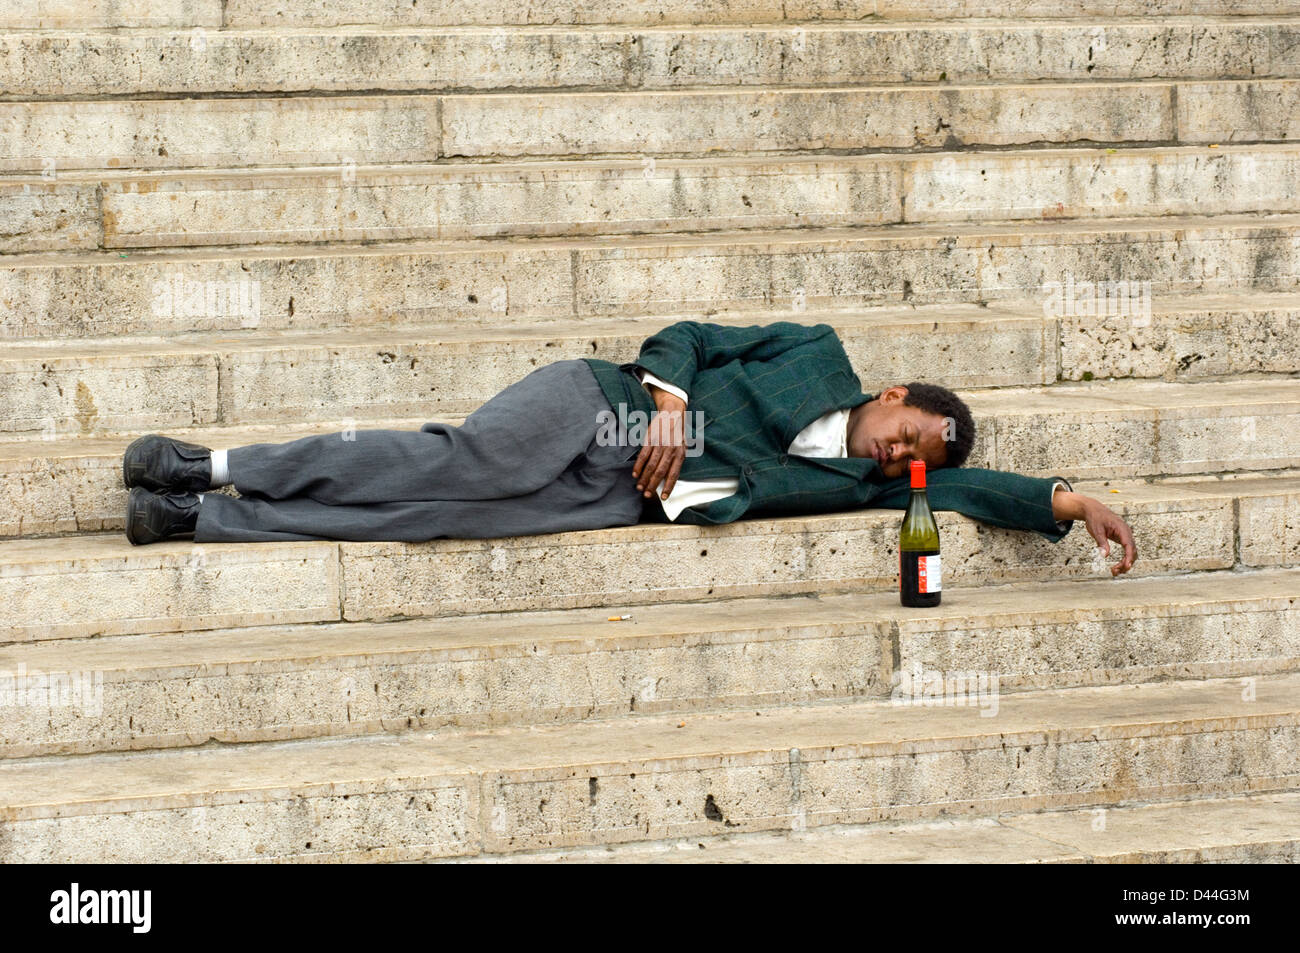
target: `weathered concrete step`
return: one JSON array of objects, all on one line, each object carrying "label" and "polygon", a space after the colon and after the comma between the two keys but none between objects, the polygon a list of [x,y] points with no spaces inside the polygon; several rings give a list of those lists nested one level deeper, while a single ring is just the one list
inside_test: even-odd
[{"label": "weathered concrete step", "polygon": [[647,28],[537,27],[446,29],[370,27],[228,30],[198,33],[166,28],[139,32],[0,32],[0,88],[7,99],[231,93],[592,89],[665,89],[714,86],[865,85],[885,83],[1180,79],[1213,80],[1296,76],[1300,69],[1300,21],[1234,16],[1225,19],[1044,21],[882,22]]},{"label": "weathered concrete step", "polygon": [[1047,83],[1024,85],[810,89],[659,91],[654,93],[500,94],[443,97],[440,119],[443,132],[440,155],[473,157],[620,154],[697,154],[704,150],[734,151],[900,149],[1078,143],[1137,144],[1159,142],[1202,143],[1300,138],[1300,81],[1285,79],[1236,82]]},{"label": "weathered concrete step", "polygon": [[[740,313],[761,322],[777,312],[803,314],[895,303],[978,302],[1036,299],[1047,311],[1091,318],[1079,299],[1088,283],[1148,283],[1154,295],[1300,289],[1300,215],[1247,215],[1036,223],[915,225],[624,237],[331,245],[131,252],[11,255],[0,258],[0,338],[73,338],[256,328],[355,329],[432,324],[480,328],[572,319]],[[257,309],[234,306],[256,300]]]},{"label": "weathered concrete step", "polygon": [[786,705],[876,697],[931,704],[958,697],[995,715],[1004,693],[1027,689],[1134,683],[1164,678],[1258,676],[1300,669],[1300,569],[1112,581],[1100,580],[954,590],[937,610],[901,610],[894,593],[746,599],[639,606],[627,622],[610,622],[606,610],[495,614],[448,620],[279,627],[49,642],[0,647],[0,686],[10,701],[0,707],[0,758],[362,734],[409,729],[562,723],[640,714]]},{"label": "weathered concrete step", "polygon": [[1286,792],[1300,784],[1300,675],[1258,677],[1247,700],[1238,679],[1024,693],[1003,698],[995,719],[967,707],[906,707],[877,702],[693,715],[648,716],[585,724],[274,744],[0,763],[0,838],[6,862],[323,859],[386,860],[499,853],[769,830],[802,830],[831,825],[1114,805],[1134,801]]},{"label": "weathered concrete step", "polygon": [[682,840],[490,856],[443,862],[549,863],[725,864],[1011,863],[1300,863],[1300,793],[1279,794],[1185,800],[1151,804],[1002,815],[996,818],[961,818],[938,821],[841,826],[797,832],[705,836]]},{"label": "weathered concrete step", "polygon": [[[76,343],[11,344],[0,363],[0,431],[51,441],[65,436],[141,430],[337,421],[343,431],[361,420],[468,413],[535,368],[556,360],[596,355],[618,363],[634,360],[642,340],[658,329],[606,325],[575,332],[491,337],[484,341],[451,340],[436,331],[377,338],[364,332],[305,335],[265,332],[234,338]],[[1081,475],[1159,475],[1300,466],[1300,434],[1290,432],[1289,419],[1300,410],[1300,382],[1288,376],[1188,383],[1156,381],[1095,381],[965,394],[983,431],[973,459],[984,465],[1038,472],[1056,466]],[[973,359],[961,339],[1004,319],[1002,315],[954,316],[941,336],[908,360],[894,360],[900,344],[889,332],[924,338],[924,324],[897,314],[876,322],[860,313],[836,322],[867,388],[922,378],[942,384],[970,383],[973,375],[948,366]],[[1051,323],[1013,316],[982,344],[1016,343],[998,375],[977,371],[974,377],[1001,383],[1051,380],[1056,358]],[[1119,440],[1124,450],[1095,461],[1096,449]],[[925,358],[936,349],[943,357],[930,369]]]},{"label": "weathered concrete step", "polygon": [[526,6],[504,0],[446,0],[437,4],[401,4],[386,0],[327,0],[307,5],[286,0],[8,0],[0,14],[0,29],[73,29],[159,27],[245,28],[374,24],[404,26],[622,24],[742,24],[879,18],[1080,17],[1216,15],[1283,15],[1295,12],[1292,0],[996,0],[863,0],[848,5],[839,0],[717,0],[668,3],[639,0],[571,0]]},{"label": "weathered concrete step", "polygon": [[[663,318],[571,321],[497,329],[457,327],[319,332],[259,330],[200,333],[180,336],[10,343],[0,363],[0,433],[30,433],[48,442],[61,437],[159,427],[234,426],[468,413],[541,365],[564,359],[595,357],[619,363],[634,360],[644,340],[674,322]],[[846,311],[830,315],[851,362],[865,374],[929,380],[959,387],[1045,384],[1057,379],[1056,324],[1029,307],[947,305]],[[744,326],[755,321],[729,316],[724,323]],[[807,314],[790,316],[808,325]]]},{"label": "weathered concrete step", "polygon": [[[1041,396],[1031,391],[1009,391],[973,397],[981,433],[970,464],[1048,475],[1098,479],[1163,472],[1212,471],[1229,463],[1243,470],[1274,469],[1286,463],[1283,454],[1294,445],[1294,382],[1273,379],[1191,387],[1053,388]],[[121,477],[121,453],[137,433],[75,436],[49,418],[38,439],[17,435],[0,442],[0,537],[19,537],[122,529],[126,499]],[[312,424],[293,422],[167,429],[169,435],[221,449],[359,428],[415,430],[430,417],[457,424],[464,418],[447,412],[412,418],[360,419],[346,414]],[[333,367],[336,353],[314,367],[312,355],[299,352],[294,356],[277,359],[285,377],[285,402],[291,399],[288,383],[298,361],[323,380],[349,381],[347,366]],[[386,382],[399,397],[402,384],[379,376],[365,385],[367,393],[383,394]],[[393,350],[396,374],[411,374],[409,353]],[[277,416],[269,396],[264,418]],[[893,379],[905,383],[913,375],[901,374]],[[855,355],[859,343],[846,334]],[[1122,451],[1100,450],[1118,445]],[[530,369],[521,365],[520,378]]]},{"label": "weathered concrete step", "polygon": [[223,0],[8,0],[0,11],[0,27],[7,29],[69,29],[139,27],[196,27],[219,28],[222,23]]},{"label": "weathered concrete step", "polygon": [[1293,372],[1300,369],[1300,346],[1293,348],[1289,342],[1300,340],[1300,295],[1255,292],[1151,297],[1149,315],[1144,290],[1131,284],[1106,287],[1083,285],[1073,275],[1045,290],[1045,312],[1060,315],[1060,377],[1071,381],[1110,378],[1161,378],[1165,380],[1186,380],[1261,372]]},{"label": "weathered concrete step", "polygon": [[[620,362],[634,357],[642,341],[678,318],[562,321],[489,330],[461,326],[322,332],[293,331],[201,332],[164,339],[123,337],[116,340],[24,342],[11,345],[9,412],[23,403],[21,367],[31,368],[27,431],[40,433],[43,459],[94,456],[86,438],[139,416],[253,421],[248,427],[279,419],[290,423],[334,413],[335,421],[382,414],[467,413],[539,365],[566,358],[601,355]],[[1300,294],[1261,292],[1151,296],[1139,285],[1124,287],[1108,301],[1072,279],[1044,301],[892,306],[854,310],[711,316],[712,322],[738,326],[782,320],[810,323],[813,318],[832,324],[868,385],[922,379],[959,389],[1041,384],[1059,379],[1142,378],[1189,381],[1244,374],[1300,372]],[[15,459],[2,444],[22,431],[1,431],[0,459]],[[155,379],[175,392],[152,394],[145,386]],[[164,289],[184,305],[184,287]],[[297,396],[285,403],[286,387]],[[58,442],[78,438],[73,447]]]},{"label": "weathered concrete step", "polygon": [[494,158],[701,155],[712,152],[753,153],[1079,144],[1155,144],[1274,141],[1300,138],[1300,79],[1244,81],[1038,83],[1026,85],[875,86],[856,88],[726,88],[690,91],[509,93],[0,103],[0,171],[31,171],[53,176],[63,169],[249,167],[301,164],[425,162],[444,157]]},{"label": "weathered concrete step", "polygon": [[352,167],[157,173],[65,173],[53,181],[27,176],[0,178],[0,251],[26,252],[47,250],[424,239],[454,240],[519,236],[593,236],[628,233],[869,226],[888,224],[1298,212],[1300,206],[1300,143],[1274,145],[1108,150],[1072,150],[770,159],[678,159],[647,163],[632,160]]},{"label": "weathered concrete step", "polygon": [[[576,545],[563,552],[541,537],[521,538],[508,547],[437,542],[437,550],[404,544],[344,544],[340,550],[347,591],[343,618],[360,621],[472,611],[650,603],[664,599],[704,599],[732,596],[896,589],[898,511],[878,509],[788,520],[749,520],[696,532],[690,527],[627,527],[596,536],[590,543],[566,534],[562,541]],[[1141,548],[1138,576],[1243,566],[1289,566],[1300,553],[1300,534],[1295,515],[1299,490],[1292,477],[1227,484],[1212,482],[1167,487],[1115,481],[1106,486],[1078,484],[1080,492],[1099,497],[1130,523]],[[945,572],[954,587],[1033,579],[1091,578],[1108,573],[1082,525],[1056,546],[1033,534],[998,531],[953,513],[939,516],[946,555]],[[666,590],[646,581],[642,567],[661,558],[675,567],[676,578]],[[547,579],[554,588],[540,601]]]},{"label": "weathered concrete step", "polygon": [[228,26],[326,25],[368,23],[415,25],[621,23],[754,23],[878,18],[1056,17],[1173,16],[1181,15],[1294,14],[1293,0],[1016,0],[862,0],[848,5],[839,0],[742,0],[691,0],[687,2],[649,2],[642,0],[567,0],[532,6],[508,3],[504,0],[453,0],[435,5],[396,5],[387,0],[335,0],[304,6],[290,0],[226,0],[225,21]]},{"label": "weathered concrete step", "polygon": [[982,431],[971,465],[1043,475],[1062,470],[1083,479],[1266,470],[1300,466],[1300,377],[1283,377],[1184,384],[1146,381],[1115,381],[966,392],[965,397]]},{"label": "weathered concrete step", "polygon": [[[196,544],[184,539],[134,548],[119,534],[0,542],[0,603],[6,607],[5,642],[335,621],[363,622],[530,610],[636,607],[663,602],[818,593],[896,592],[898,510],[864,509],[850,512],[772,519],[755,518],[711,527],[649,523],[593,531],[491,539],[438,539],[422,544],[388,543]],[[1300,566],[1300,479],[1293,471],[1283,476],[1161,484],[1111,480],[1106,484],[1074,483],[1076,490],[1101,499],[1132,526],[1139,553],[1132,578],[1206,570]],[[1001,530],[941,511],[945,585],[954,588],[1017,582],[1110,577],[1082,523],[1057,545],[1036,534]],[[645,573],[646,565],[673,565],[668,577]]]}]

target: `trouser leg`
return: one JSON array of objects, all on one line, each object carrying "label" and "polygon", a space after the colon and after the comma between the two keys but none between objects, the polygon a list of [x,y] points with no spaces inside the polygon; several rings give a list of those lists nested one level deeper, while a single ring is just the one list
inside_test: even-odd
[{"label": "trouser leg", "polygon": [[345,505],[330,505],[305,497],[277,500],[256,497],[234,498],[219,494],[206,495],[200,508],[195,540],[199,542],[266,541],[322,539],[419,542],[435,538],[485,538],[583,530],[638,523],[644,500],[631,473],[637,447],[592,447],[549,484],[525,495],[495,499],[414,501]]},{"label": "trouser leg", "polygon": [[610,406],[588,365],[576,359],[546,364],[495,395],[457,426],[429,422],[419,431],[365,430],[309,437],[283,444],[257,444],[229,450],[228,460],[233,485],[242,494],[273,500],[302,497],[331,505],[498,499],[530,494],[555,480],[589,446],[597,429],[597,414]]}]

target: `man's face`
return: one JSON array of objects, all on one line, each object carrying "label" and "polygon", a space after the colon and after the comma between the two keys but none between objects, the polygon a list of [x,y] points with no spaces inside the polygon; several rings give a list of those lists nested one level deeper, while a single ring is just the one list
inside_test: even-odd
[{"label": "man's face", "polygon": [[848,456],[853,457],[875,458],[888,478],[906,477],[910,460],[924,460],[929,471],[946,465],[947,449],[944,438],[945,418],[903,404],[907,389],[901,385],[886,389],[874,400],[855,408],[856,418],[851,414],[848,438]]}]

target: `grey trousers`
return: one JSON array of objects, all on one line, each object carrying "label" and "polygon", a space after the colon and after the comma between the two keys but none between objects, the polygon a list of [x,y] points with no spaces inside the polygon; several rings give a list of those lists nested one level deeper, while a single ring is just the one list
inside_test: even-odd
[{"label": "grey trousers", "polygon": [[242,498],[213,493],[203,497],[194,538],[199,542],[331,539],[361,541],[423,541],[439,537],[480,538],[582,530],[638,523],[645,500],[630,473],[640,447],[631,445],[620,425],[618,443],[597,444],[598,413],[612,410],[588,364],[575,358],[543,366],[501,391],[457,426],[428,422],[419,431],[363,430],[309,437],[282,444],[257,444],[229,450],[230,477]]}]

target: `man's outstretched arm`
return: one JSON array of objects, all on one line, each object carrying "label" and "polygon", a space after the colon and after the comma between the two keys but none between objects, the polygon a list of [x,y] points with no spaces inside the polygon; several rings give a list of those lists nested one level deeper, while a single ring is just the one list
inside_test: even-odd
[{"label": "man's outstretched arm", "polygon": [[[1036,532],[1056,543],[1069,533],[1075,519],[1082,519],[1104,554],[1109,555],[1109,542],[1113,540],[1124,546],[1124,558],[1110,569],[1113,576],[1128,572],[1137,557],[1131,530],[1121,518],[1098,500],[1058,487],[1063,481],[1061,477],[1035,478],[1008,472],[969,467],[936,469],[927,475],[928,494],[932,509],[958,512],[978,521],[1003,528]],[[870,500],[869,506],[905,509],[910,495],[910,483],[905,478],[883,484],[879,493]]]}]

